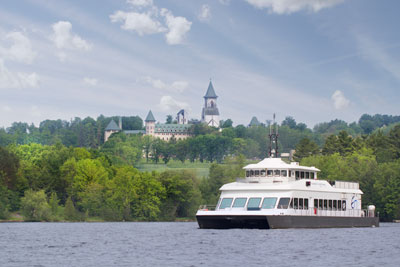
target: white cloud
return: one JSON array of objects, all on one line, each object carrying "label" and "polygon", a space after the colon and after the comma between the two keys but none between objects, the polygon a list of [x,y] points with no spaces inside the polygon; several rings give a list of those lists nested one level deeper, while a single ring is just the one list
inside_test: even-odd
[{"label": "white cloud", "polygon": [[170,96],[162,96],[160,100],[159,106],[164,112],[168,112],[173,111],[173,112],[178,111],[181,109],[186,109],[190,110],[190,106],[188,103],[182,102],[176,100]]},{"label": "white cloud", "polygon": [[0,61],[0,88],[21,88],[36,87],[39,85],[40,79],[39,81],[39,76],[35,73],[16,73],[16,74],[9,71],[4,64],[3,60],[1,58]]},{"label": "white cloud", "polygon": [[167,43],[171,45],[181,44],[182,43],[187,32],[190,31],[191,26],[192,22],[188,21],[186,18],[178,16],[178,17],[173,16],[173,14],[168,10],[164,8],[161,11],[161,15],[165,17],[166,24],[169,30],[165,35]]},{"label": "white cloud", "polygon": [[152,6],[153,4],[153,0],[127,0],[127,4],[128,3],[134,6],[144,7],[147,6]]},{"label": "white cloud", "polygon": [[152,14],[150,13],[125,12],[122,11],[118,11],[111,15],[110,16],[111,22],[123,22],[121,28],[125,30],[132,30],[137,32],[141,37],[145,34],[154,34],[167,31],[167,30],[162,26],[160,22],[152,18]]},{"label": "white cloud", "polygon": [[83,79],[83,83],[90,86],[96,86],[98,82],[98,80],[94,78],[90,78],[86,77]]},{"label": "white cloud", "polygon": [[70,22],[66,21],[60,21],[52,25],[53,33],[54,34],[50,37],[58,49],[68,49],[88,51],[92,49],[92,45],[90,44],[79,36],[75,34],[72,33],[72,25]]},{"label": "white cloud", "polygon": [[230,0],[219,0],[220,3],[224,5],[229,5],[230,4]]},{"label": "white cloud", "polygon": [[203,6],[202,4],[201,10],[198,16],[199,20],[204,21],[208,21],[211,17],[211,9],[209,5],[205,4]]},{"label": "white cloud", "polygon": [[37,54],[37,53],[33,51],[30,40],[24,35],[20,32],[11,32],[5,36],[5,40],[10,40],[13,44],[8,48],[4,48],[0,46],[0,55],[8,59],[27,64],[31,64],[34,60]]},{"label": "white cloud", "polygon": [[333,94],[331,98],[333,100],[333,104],[335,108],[335,109],[340,110],[349,106],[350,102],[344,95],[340,90],[336,90]]},{"label": "white cloud", "polygon": [[187,81],[175,81],[171,83],[173,84],[167,84],[161,80],[160,79],[156,79],[149,76],[146,76],[139,80],[140,82],[140,80],[150,85],[154,88],[164,90],[168,90],[168,91],[181,93],[187,89],[188,85],[189,85]]},{"label": "white cloud", "polygon": [[322,9],[331,7],[340,3],[344,2],[344,0],[245,0],[250,4],[257,8],[262,9],[267,8],[271,12],[279,14],[289,14],[303,10],[303,9],[312,11],[317,12]]}]

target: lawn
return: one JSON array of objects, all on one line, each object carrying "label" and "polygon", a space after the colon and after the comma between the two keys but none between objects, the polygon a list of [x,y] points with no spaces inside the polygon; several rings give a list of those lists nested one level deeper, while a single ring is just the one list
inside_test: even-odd
[{"label": "lawn", "polygon": [[144,159],[143,161],[139,162],[135,167],[141,171],[148,171],[146,172],[156,171],[160,172],[168,170],[192,170],[196,173],[197,177],[208,177],[209,173],[209,169],[211,165],[211,163],[206,162],[200,163],[202,162],[197,162],[191,163],[190,161],[186,161],[183,163],[180,161],[176,160],[172,160],[166,164],[165,165],[162,161],[157,164],[151,162],[147,163],[146,163]]}]

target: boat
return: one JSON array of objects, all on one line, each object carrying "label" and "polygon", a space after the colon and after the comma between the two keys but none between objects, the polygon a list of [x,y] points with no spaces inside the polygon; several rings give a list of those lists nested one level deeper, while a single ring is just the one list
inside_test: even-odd
[{"label": "boat", "polygon": [[[278,157],[277,136],[277,131],[270,134],[270,148],[269,157],[255,164],[250,164],[244,167],[245,171],[245,178],[239,178],[234,182],[223,185],[220,189],[220,196],[216,206],[202,205],[195,215],[200,229],[219,229],[242,228],[273,229],[300,228],[364,227],[379,227],[379,214],[375,212],[375,206],[369,205],[367,209],[362,209],[362,193],[357,182],[318,180],[319,169],[300,165],[296,162],[288,162]],[[272,149],[274,143],[276,148]]]}]

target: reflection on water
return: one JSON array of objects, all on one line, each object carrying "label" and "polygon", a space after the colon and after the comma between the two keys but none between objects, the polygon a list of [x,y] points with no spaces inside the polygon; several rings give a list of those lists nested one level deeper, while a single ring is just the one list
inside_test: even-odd
[{"label": "reflection on water", "polygon": [[400,224],[383,224],[378,228],[311,229],[267,230],[204,230],[198,229],[197,223],[0,223],[0,266],[196,266],[353,266],[398,266],[400,259]]}]

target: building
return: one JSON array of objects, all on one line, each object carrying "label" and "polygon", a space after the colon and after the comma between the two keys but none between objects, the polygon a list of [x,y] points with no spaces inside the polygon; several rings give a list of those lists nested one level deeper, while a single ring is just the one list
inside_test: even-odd
[{"label": "building", "polygon": [[217,100],[218,96],[216,94],[211,81],[210,82],[206,94],[204,97],[205,103],[204,101],[204,106],[202,110],[202,122],[205,123],[210,126],[217,127],[218,129],[220,121],[219,116],[219,111],[217,105]]},{"label": "building", "polygon": [[248,126],[249,127],[254,127],[259,126],[262,124],[258,121],[257,117],[253,116]]},{"label": "building", "polygon": [[[122,132],[126,134],[143,134],[153,136],[165,141],[168,141],[172,138],[179,140],[185,139],[190,136],[191,136],[190,129],[193,124],[188,123],[187,112],[184,110],[180,110],[177,114],[177,124],[156,123],[155,118],[151,110],[150,110],[145,120],[145,130],[123,130],[121,117],[119,120],[119,125],[112,119],[105,129],[104,138],[105,143],[113,133]],[[210,82],[207,91],[204,97],[204,106],[202,110],[201,122],[205,123],[210,126],[219,127],[219,111],[217,107],[217,100],[218,96],[216,94],[211,81]]]}]

